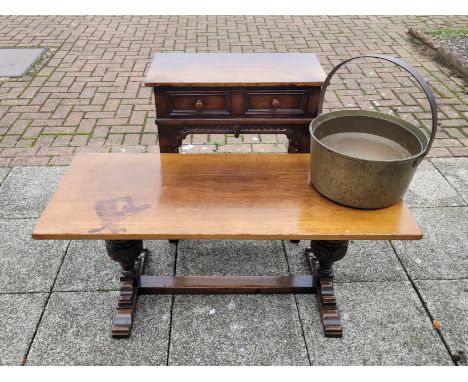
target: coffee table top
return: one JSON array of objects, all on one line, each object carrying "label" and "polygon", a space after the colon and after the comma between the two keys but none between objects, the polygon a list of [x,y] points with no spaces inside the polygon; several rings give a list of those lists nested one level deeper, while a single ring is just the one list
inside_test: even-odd
[{"label": "coffee table top", "polygon": [[312,53],[155,53],[150,69],[145,81],[145,86],[283,86],[291,85],[296,86],[321,86],[326,78],[326,74],[320,64],[316,55]]},{"label": "coffee table top", "polygon": [[359,210],[335,204],[318,193],[308,184],[309,154],[191,154],[143,154],[129,153],[95,154],[82,153],[75,156],[33,231],[33,238],[38,239],[289,239],[317,240],[386,239],[420,239],[421,233],[409,210],[402,202],[381,210]]}]

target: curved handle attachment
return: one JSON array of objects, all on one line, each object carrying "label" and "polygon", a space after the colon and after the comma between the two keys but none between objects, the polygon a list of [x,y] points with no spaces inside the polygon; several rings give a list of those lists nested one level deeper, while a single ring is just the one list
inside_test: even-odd
[{"label": "curved handle attachment", "polygon": [[429,141],[426,148],[416,160],[414,164],[415,165],[419,164],[422,159],[426,156],[430,149],[435,138],[438,120],[437,115],[437,107],[433,93],[429,85],[416,69],[407,63],[400,59],[386,55],[374,54],[368,54],[351,58],[342,62],[332,69],[326,78],[322,86],[318,106],[318,116],[322,113],[324,98],[326,89],[330,83],[333,75],[344,65],[350,61],[361,58],[373,58],[382,59],[393,63],[401,67],[413,76],[422,88],[428,99],[430,105],[432,117],[432,127]]}]

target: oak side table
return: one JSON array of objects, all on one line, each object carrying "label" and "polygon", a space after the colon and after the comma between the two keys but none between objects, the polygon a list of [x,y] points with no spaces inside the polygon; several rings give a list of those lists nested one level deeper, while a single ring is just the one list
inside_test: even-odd
[{"label": "oak side table", "polygon": [[285,134],[289,141],[288,153],[309,152],[310,147],[309,124],[317,114],[317,107],[321,86],[326,76],[315,54],[311,53],[156,53],[145,81],[145,86],[153,87],[157,117],[155,121],[158,127],[160,151],[164,153],[178,152],[184,138],[190,134],[234,134],[236,138],[241,134]]}]

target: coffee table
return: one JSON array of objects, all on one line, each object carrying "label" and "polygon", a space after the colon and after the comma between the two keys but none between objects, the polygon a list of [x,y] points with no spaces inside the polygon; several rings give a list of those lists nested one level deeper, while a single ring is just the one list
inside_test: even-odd
[{"label": "coffee table", "polygon": [[[36,239],[73,240],[104,240],[109,257],[121,264],[120,290],[112,332],[113,337],[125,337],[130,335],[138,294],[183,293],[316,293],[325,336],[337,337],[343,334],[333,288],[333,263],[345,256],[349,240],[414,240],[422,238],[422,234],[409,210],[402,201],[390,207],[378,210],[359,210],[339,205],[323,197],[308,183],[310,154],[242,154],[190,155],[121,153],[109,154],[81,154],[75,156],[34,229],[32,236]],[[311,268],[311,275],[246,276],[143,276],[144,259],[147,252],[143,246],[143,240],[174,239],[208,240],[212,239],[257,240],[311,240],[311,248],[306,251],[306,258]]]}]

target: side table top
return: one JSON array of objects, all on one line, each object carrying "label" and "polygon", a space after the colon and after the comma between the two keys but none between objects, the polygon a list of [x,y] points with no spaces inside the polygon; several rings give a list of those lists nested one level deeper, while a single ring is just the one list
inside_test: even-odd
[{"label": "side table top", "polygon": [[420,239],[421,232],[410,212],[403,202],[380,210],[359,210],[339,205],[323,197],[308,183],[310,154],[193,154],[189,155],[124,153],[102,154],[81,153],[75,156],[33,231],[33,239],[102,239],[106,240],[127,239],[256,239],[274,240],[281,239],[325,240],[380,239]]},{"label": "side table top", "polygon": [[155,53],[151,66],[145,81],[145,86],[231,86],[321,86],[326,78],[326,74],[320,64],[316,55],[312,53]]}]

